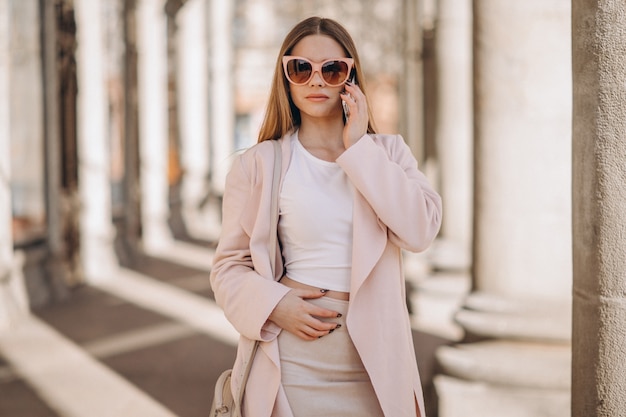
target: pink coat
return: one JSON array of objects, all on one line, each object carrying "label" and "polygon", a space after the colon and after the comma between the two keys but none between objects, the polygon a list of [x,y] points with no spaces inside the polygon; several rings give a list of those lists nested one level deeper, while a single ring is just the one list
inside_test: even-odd
[{"label": "pink coat", "polygon": [[[424,251],[438,233],[441,221],[441,199],[418,169],[411,151],[400,136],[382,135],[365,135],[335,161],[344,169],[356,190],[354,204],[353,266],[351,278],[351,295],[346,325],[370,378],[385,415],[391,417],[416,416],[416,402],[421,416],[425,417],[422,389],[414,351],[411,328],[406,306],[401,250]],[[233,392],[238,392],[246,359],[256,339],[262,341],[255,357],[245,392],[244,413],[245,417],[293,417],[281,384],[280,359],[276,338],[281,329],[267,318],[289,288],[275,281],[282,275],[282,261],[277,259],[277,272],[272,276],[269,258],[270,206],[274,153],[272,144],[266,141],[252,147],[236,159],[227,178],[223,204],[222,232],[210,276],[217,303],[222,307],[227,318],[241,335],[234,367],[232,384]],[[289,165],[291,150],[291,134],[281,140],[283,160],[281,181]]]}]

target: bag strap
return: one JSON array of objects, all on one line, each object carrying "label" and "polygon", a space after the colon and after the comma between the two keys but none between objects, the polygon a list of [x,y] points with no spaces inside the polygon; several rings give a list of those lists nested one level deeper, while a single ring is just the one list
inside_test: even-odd
[{"label": "bag strap", "polygon": [[276,252],[278,244],[277,243],[277,230],[279,215],[279,210],[278,206],[279,202],[279,192],[280,178],[282,167],[282,160],[281,147],[278,140],[272,140],[274,147],[274,167],[272,183],[271,211],[269,245],[272,278],[275,278],[274,274],[276,273]]},{"label": "bag strap", "polygon": [[[274,147],[274,168],[272,182],[272,191],[270,211],[270,228],[269,245],[271,272],[273,279],[276,271],[276,250],[278,245],[277,240],[277,228],[279,216],[278,206],[280,177],[282,168],[282,156],[280,144],[278,140],[272,140]],[[258,349],[260,342],[256,340],[252,349],[243,376],[236,404],[236,407],[241,407],[244,393],[246,385],[252,365],[253,360]]]}]

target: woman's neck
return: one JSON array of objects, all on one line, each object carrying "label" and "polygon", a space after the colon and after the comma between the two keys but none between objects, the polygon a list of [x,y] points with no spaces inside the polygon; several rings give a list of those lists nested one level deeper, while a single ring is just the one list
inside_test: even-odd
[{"label": "woman's neck", "polygon": [[298,138],[301,144],[311,153],[315,156],[321,159],[333,162],[345,151],[343,140],[343,120],[339,123],[333,122],[309,121],[303,120],[298,132]]},{"label": "woman's neck", "polygon": [[306,147],[307,145],[315,147],[319,147],[332,149],[343,148],[343,131],[344,125],[342,120],[323,121],[321,120],[311,120],[303,119],[299,128],[299,138],[301,143]]}]

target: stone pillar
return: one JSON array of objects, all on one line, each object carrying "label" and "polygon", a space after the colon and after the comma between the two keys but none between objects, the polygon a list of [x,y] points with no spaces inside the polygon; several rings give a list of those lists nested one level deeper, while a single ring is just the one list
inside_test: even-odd
[{"label": "stone pillar", "polygon": [[217,239],[219,232],[219,216],[217,210],[211,211],[211,206],[207,204],[207,195],[209,191],[210,165],[209,120],[209,76],[208,57],[207,2],[203,0],[189,0],[178,14],[177,58],[179,95],[178,100],[179,105],[181,153],[181,163],[184,172],[181,191],[183,219],[190,235],[197,238],[204,238],[210,240]]},{"label": "stone pillar", "polygon": [[475,188],[473,256],[474,289],[455,318],[467,332],[466,343],[439,349],[437,356],[444,373],[437,377],[436,384],[440,399],[439,417],[570,416],[570,317],[572,264],[571,249],[571,107],[570,0],[512,2],[505,0],[474,0],[474,20]]},{"label": "stone pillar", "polygon": [[169,211],[168,158],[168,133],[167,68],[167,22],[164,8],[165,0],[140,0],[137,7],[137,24],[139,119],[141,201],[143,240],[144,247],[149,252],[167,246],[173,239],[168,223]]},{"label": "stone pillar", "polygon": [[[133,263],[132,255],[137,253],[140,249],[141,239],[141,192],[139,146],[139,118],[137,35],[137,1],[124,1],[118,12],[123,28],[123,51],[119,68],[122,72],[119,82],[114,76],[111,81],[111,96],[117,100],[117,121],[121,126],[117,152],[123,152],[123,158],[118,158],[119,163],[123,161],[123,178],[122,183],[124,206],[124,219],[123,230],[126,238],[117,240],[126,245],[129,258],[120,260],[122,264]],[[118,166],[118,181],[120,178],[121,171]],[[121,91],[117,91],[117,87],[121,87]]]},{"label": "stone pillar", "polygon": [[472,113],[472,0],[439,0],[435,40],[435,49],[437,92],[435,135],[439,168],[439,187],[444,204],[443,222],[440,237],[431,254],[433,265],[441,269],[456,269],[466,270],[470,267],[472,228],[472,178],[473,156],[472,133],[473,126]]},{"label": "stone pillar", "polygon": [[223,194],[226,175],[230,167],[231,158],[234,151],[234,123],[235,119],[234,96],[234,76],[232,23],[234,19],[234,1],[210,0],[209,12],[210,46],[210,69],[211,73],[210,84],[211,160],[211,183],[212,191],[219,195]]},{"label": "stone pillar", "polygon": [[12,161],[13,216],[21,221],[24,227],[20,228],[29,235],[33,232],[40,235],[45,230],[46,214],[45,209],[44,164],[43,137],[44,133],[43,110],[42,51],[41,45],[39,0],[26,0],[9,2],[8,8],[12,20],[10,42],[10,94]]},{"label": "stone pillar", "polygon": [[29,307],[22,276],[16,273],[12,231],[11,186],[11,160],[10,155],[11,129],[10,104],[11,100],[10,89],[10,82],[11,50],[10,45],[12,20],[11,15],[10,0],[0,0],[0,332],[7,329],[14,318],[24,313]]},{"label": "stone pillar", "polygon": [[626,244],[626,112],[626,3],[622,0],[573,0],[573,128],[573,243],[574,271],[573,306],[572,417],[626,416]]},{"label": "stone pillar", "polygon": [[59,105],[60,88],[58,67],[59,41],[57,33],[57,20],[56,5],[51,2],[42,2],[40,11],[42,24],[41,29],[44,34],[42,38],[42,55],[44,99],[44,122],[45,186],[47,222],[47,247],[46,274],[48,278],[48,283],[55,289],[54,296],[67,296],[66,284],[76,284],[79,278],[73,272],[68,261],[69,254],[66,248],[64,237],[64,210],[65,198],[62,187],[62,159],[61,120]]},{"label": "stone pillar", "polygon": [[439,237],[423,257],[429,264],[424,278],[416,281],[413,305],[416,313],[413,322],[418,329],[457,341],[462,337],[463,331],[453,320],[453,316],[460,307],[469,290],[471,280],[469,270],[471,263],[473,160],[472,127],[472,24],[471,0],[438,0],[437,14],[431,17],[434,22],[434,50],[431,54],[435,62],[428,74],[427,82],[436,95],[427,106],[434,115],[434,140],[438,167],[436,183],[444,202],[443,224]]},{"label": "stone pillar", "polygon": [[420,9],[422,5],[422,0],[403,0],[403,6],[404,54],[405,58],[403,62],[404,68],[403,87],[400,92],[400,98],[403,102],[401,118],[402,129],[404,137],[420,164],[424,161],[424,129],[423,74],[423,35]]},{"label": "stone pillar", "polygon": [[81,222],[81,252],[86,280],[92,282],[110,278],[118,266],[113,247],[115,233],[112,221],[110,175],[110,150],[107,131],[108,127],[107,118],[108,106],[105,89],[104,38],[103,40],[101,2],[97,0],[74,0],[78,46],[77,52],[78,112],[79,191],[82,203]]},{"label": "stone pillar", "polygon": [[169,146],[168,129],[168,70],[168,36],[167,17],[165,9],[166,0],[140,0],[137,6],[138,93],[139,97],[139,142],[142,225],[143,250],[150,255],[204,269],[210,268],[211,258],[209,253],[201,246],[176,240],[169,225],[170,215],[170,185],[168,179]]}]

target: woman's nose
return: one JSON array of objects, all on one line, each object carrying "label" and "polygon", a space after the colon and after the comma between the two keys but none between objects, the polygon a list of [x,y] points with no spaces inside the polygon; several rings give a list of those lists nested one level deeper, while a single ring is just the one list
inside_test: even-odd
[{"label": "woman's nose", "polygon": [[322,85],[325,83],[319,71],[315,71],[312,76],[310,82],[311,85],[318,85],[316,86]]}]

